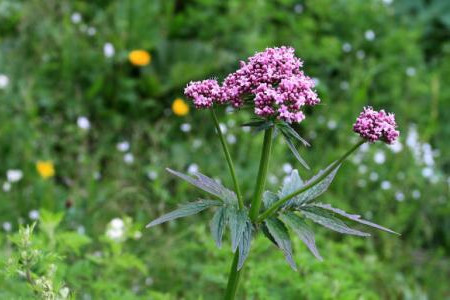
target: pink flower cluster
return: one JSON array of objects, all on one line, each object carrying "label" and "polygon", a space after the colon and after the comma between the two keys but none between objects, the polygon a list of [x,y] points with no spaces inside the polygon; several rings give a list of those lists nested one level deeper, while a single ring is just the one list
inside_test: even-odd
[{"label": "pink flower cluster", "polygon": [[208,79],[210,80],[206,80],[194,82],[190,82],[188,86],[184,90],[185,95],[193,99],[194,105],[198,108],[208,108],[212,106],[214,102],[218,102],[220,98],[221,94],[221,89],[219,85],[216,80]]},{"label": "pink flower cluster", "polygon": [[305,105],[315,105],[321,101],[313,89],[315,85],[314,81],[300,70],[303,64],[301,60],[295,56],[293,47],[284,47],[268,48],[264,51],[256,54],[248,59],[248,62],[241,62],[240,67],[237,71],[228,75],[220,88],[216,80],[208,80],[189,83],[185,90],[185,94],[193,100],[196,107],[201,108],[209,107],[214,103],[222,104],[230,103],[237,108],[243,106],[246,98],[250,96],[253,100],[255,113],[262,117],[280,119],[290,123],[302,121],[305,117],[301,109]]},{"label": "pink flower cluster", "polygon": [[358,133],[362,138],[366,139],[371,142],[374,142],[378,140],[381,140],[389,144],[395,142],[399,135],[399,131],[396,130],[397,125],[395,119],[394,113],[386,113],[384,110],[376,111],[371,107],[365,107],[357,119],[353,127],[354,132]]}]

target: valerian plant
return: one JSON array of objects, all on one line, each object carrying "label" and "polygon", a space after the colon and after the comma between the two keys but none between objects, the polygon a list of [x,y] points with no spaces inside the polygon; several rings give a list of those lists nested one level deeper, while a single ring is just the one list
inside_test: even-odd
[{"label": "valerian plant", "polygon": [[[197,109],[209,109],[220,141],[222,146],[235,190],[231,190],[214,180],[200,173],[195,173],[191,176],[169,169],[170,173],[188,182],[202,190],[213,197],[185,204],[178,209],[158,218],[146,226],[151,227],[165,222],[195,214],[209,208],[216,208],[210,224],[211,233],[218,247],[221,247],[224,231],[228,226],[231,234],[231,248],[234,255],[224,299],[235,299],[241,271],[250,252],[252,240],[260,231],[278,248],[282,251],[289,265],[296,271],[290,234],[298,235],[317,259],[322,260],[315,243],[314,233],[306,219],[339,233],[367,237],[371,234],[350,227],[341,220],[345,219],[395,234],[392,230],[362,219],[359,215],[351,214],[327,204],[317,202],[317,198],[327,190],[343,161],[363,144],[381,141],[391,144],[399,137],[394,115],[383,111],[376,111],[367,106],[356,121],[352,129],[362,138],[341,157],[307,180],[302,180],[297,170],[293,170],[289,178],[277,192],[265,191],[265,185],[273,141],[277,132],[281,135],[294,155],[304,167],[309,168],[297,150],[296,143],[309,145],[291,125],[305,120],[302,108],[318,104],[320,100],[314,88],[315,82],[302,71],[302,61],[295,56],[293,47],[281,47],[267,49],[249,58],[247,62],[241,62],[238,70],[228,75],[221,85],[215,80],[211,79],[189,83],[184,92],[190,98]],[[222,133],[213,106],[230,104],[235,108],[250,108],[254,110],[255,119],[243,125],[254,127],[255,131],[265,131],[255,188],[252,199],[243,199],[238,180],[228,148]]]}]

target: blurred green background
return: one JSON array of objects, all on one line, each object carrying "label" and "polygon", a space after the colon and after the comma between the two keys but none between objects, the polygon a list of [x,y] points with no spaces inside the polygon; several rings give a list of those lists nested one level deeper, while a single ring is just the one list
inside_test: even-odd
[{"label": "blurred green background", "polygon": [[[201,195],[189,185],[173,179],[163,169],[167,167],[186,172],[199,170],[232,186],[208,111],[191,110],[184,116],[173,114],[172,101],[183,96],[184,86],[191,80],[224,76],[238,67],[238,61],[270,46],[291,45],[305,62],[305,72],[316,79],[322,104],[308,111],[307,119],[298,126],[299,131],[313,146],[299,150],[312,168],[310,172],[300,166],[284,144],[277,140],[270,166],[268,187],[275,191],[293,167],[306,179],[340,155],[353,143],[352,124],[365,104],[395,112],[401,134],[400,143],[390,147],[377,143],[361,150],[341,168],[336,179],[322,200],[403,233],[398,237],[376,232],[372,238],[342,237],[315,227],[324,262],[317,261],[298,240],[294,240],[300,271],[295,274],[284,261],[283,255],[262,238],[255,241],[240,284],[239,299],[450,299],[450,155],[450,2],[446,0],[260,0],[256,1],[172,0],[44,0],[0,0],[0,226],[0,299],[25,299],[37,297],[25,281],[25,275],[11,261],[22,250],[12,242],[20,226],[39,220],[33,239],[41,259],[32,270],[36,276],[50,277],[56,294],[65,286],[73,299],[221,299],[232,255],[228,246],[216,250],[207,224],[211,211],[146,231],[143,226],[153,218]],[[262,138],[239,127],[253,115],[246,110],[232,115],[224,109],[218,111],[247,199],[253,190]],[[149,52],[152,61],[144,67],[133,66],[127,55],[136,48]],[[48,174],[38,172],[37,165],[47,161]],[[50,266],[57,271],[48,276]]]}]

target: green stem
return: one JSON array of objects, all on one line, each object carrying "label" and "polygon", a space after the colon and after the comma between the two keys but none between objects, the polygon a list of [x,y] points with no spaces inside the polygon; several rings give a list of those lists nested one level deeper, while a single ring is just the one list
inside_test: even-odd
[{"label": "green stem", "polygon": [[273,127],[269,127],[265,132],[263,146],[260,161],[259,169],[258,173],[256,186],[249,214],[249,216],[252,221],[256,221],[258,216],[262,200],[268,169],[270,155],[272,143]]},{"label": "green stem", "polygon": [[220,127],[217,117],[213,108],[210,109],[210,110],[216,129],[218,135],[225,155],[228,165],[233,182],[239,205],[239,208],[242,209],[244,208],[244,204],[242,196],[240,190],[234,167],[231,156]]},{"label": "green stem", "polygon": [[305,185],[298,190],[282,198],[277,201],[269,208],[257,218],[257,222],[261,222],[270,216],[274,213],[285,203],[292,198],[300,194],[313,187],[319,183],[339,166],[344,160],[364,143],[367,141],[361,140],[356,144],[349,150],[338,160],[331,164],[329,168],[318,177],[314,180]]},{"label": "green stem", "polygon": [[239,258],[239,252],[240,251],[236,250],[228,279],[228,282],[226,291],[224,299],[226,300],[230,300],[235,299],[237,289],[240,277],[240,273],[242,269],[238,271],[237,266]]}]

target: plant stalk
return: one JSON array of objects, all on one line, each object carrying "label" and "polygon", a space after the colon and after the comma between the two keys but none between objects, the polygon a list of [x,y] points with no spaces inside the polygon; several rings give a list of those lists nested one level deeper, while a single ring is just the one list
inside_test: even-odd
[{"label": "plant stalk", "polygon": [[239,282],[241,270],[237,270],[237,266],[239,258],[239,250],[236,250],[233,261],[230,271],[228,279],[227,289],[226,290],[224,299],[227,300],[231,300],[235,299],[237,289]]},{"label": "plant stalk", "polygon": [[254,222],[257,219],[261,205],[267,175],[272,143],[273,127],[269,127],[265,132],[263,146],[261,155],[259,169],[258,173],[256,186],[249,214],[250,219]]},{"label": "plant stalk", "polygon": [[239,186],[234,167],[230,153],[221,130],[216,114],[213,108],[210,109],[216,130],[218,135],[226,158],[229,169],[233,182],[235,190],[238,200],[239,208],[242,209],[244,208],[244,204],[241,192]]},{"label": "plant stalk", "polygon": [[269,208],[257,218],[257,222],[261,222],[270,216],[274,213],[285,203],[292,198],[300,194],[313,187],[319,183],[339,166],[345,159],[367,141],[362,140],[357,143],[349,150],[338,160],[333,163],[330,168],[329,168],[318,177],[314,180],[308,183],[298,190],[282,198],[277,201]]}]

